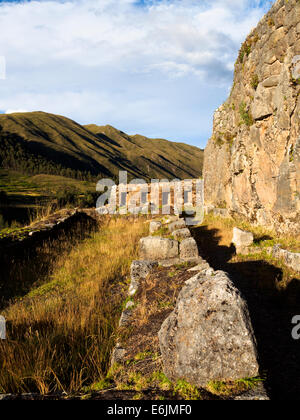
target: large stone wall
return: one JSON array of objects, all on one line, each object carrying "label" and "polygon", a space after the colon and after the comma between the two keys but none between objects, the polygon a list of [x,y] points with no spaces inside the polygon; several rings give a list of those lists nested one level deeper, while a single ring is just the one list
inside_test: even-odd
[{"label": "large stone wall", "polygon": [[298,99],[300,91],[300,3],[296,0],[278,0],[269,12],[247,38],[240,51],[235,67],[234,81],[231,93],[227,101],[215,112],[213,134],[206,147],[204,162],[205,197],[207,204],[226,206],[232,213],[244,216],[250,221],[275,228],[276,230],[295,233],[300,231],[300,141],[299,122],[300,100]]}]

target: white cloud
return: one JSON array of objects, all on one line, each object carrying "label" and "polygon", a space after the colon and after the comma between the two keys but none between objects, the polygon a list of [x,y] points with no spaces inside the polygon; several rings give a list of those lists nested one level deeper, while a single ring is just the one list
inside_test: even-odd
[{"label": "white cloud", "polygon": [[45,0],[20,3],[0,3],[0,55],[5,56],[7,65],[6,80],[0,82],[0,109],[16,109],[41,110],[63,114],[84,123],[93,122],[101,124],[112,123],[131,132],[140,130],[146,135],[151,133],[172,138],[196,141],[209,135],[213,110],[226,97],[228,87],[231,83],[233,66],[239,46],[250,29],[255,26],[263,12],[256,0],[172,0],[152,1],[143,7],[137,6],[135,0],[95,0],[51,1]]},{"label": "white cloud", "polygon": [[17,110],[10,109],[6,110],[5,114],[21,113],[29,112],[27,110],[23,110],[19,109]]}]

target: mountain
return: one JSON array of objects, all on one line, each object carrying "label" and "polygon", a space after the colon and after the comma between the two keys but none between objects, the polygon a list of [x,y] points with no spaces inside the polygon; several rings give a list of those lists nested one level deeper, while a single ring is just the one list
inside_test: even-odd
[{"label": "mountain", "polygon": [[280,231],[300,233],[300,71],[300,4],[298,0],[277,0],[271,9],[253,30],[242,45],[235,67],[234,82],[229,99],[215,112],[213,134],[205,150],[204,164],[205,196],[207,204],[224,205],[234,214],[244,217],[253,222],[268,226]]},{"label": "mountain", "polygon": [[161,139],[150,139],[140,135],[130,136],[110,126],[103,126],[91,125],[83,126],[65,117],[42,112],[33,112],[0,115],[0,167],[34,174],[43,173],[66,176],[81,179],[94,179],[104,177],[117,178],[119,170],[128,170],[128,179],[141,178],[148,180],[152,178],[166,179],[181,178],[195,178],[202,175],[203,150],[181,143],[176,143]]}]

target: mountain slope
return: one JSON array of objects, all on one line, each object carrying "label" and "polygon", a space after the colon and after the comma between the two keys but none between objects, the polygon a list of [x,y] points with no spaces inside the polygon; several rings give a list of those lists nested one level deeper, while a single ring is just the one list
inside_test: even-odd
[{"label": "mountain slope", "polygon": [[[156,178],[192,178],[199,177],[202,173],[203,151],[193,146],[160,139],[148,139],[142,136],[130,136],[110,126],[101,127],[94,125],[83,126],[65,117],[41,112],[33,112],[31,113],[20,113],[5,115],[0,115],[0,166],[8,168],[20,169],[24,172],[61,174],[84,179],[88,177],[117,177],[120,170],[127,170],[130,178],[141,178],[145,179]],[[17,154],[20,159],[15,159]]]}]

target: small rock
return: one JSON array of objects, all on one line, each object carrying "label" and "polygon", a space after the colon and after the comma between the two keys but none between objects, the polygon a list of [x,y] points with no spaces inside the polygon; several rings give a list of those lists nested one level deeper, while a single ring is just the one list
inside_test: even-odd
[{"label": "small rock", "polygon": [[233,237],[232,242],[235,246],[237,250],[238,254],[239,252],[238,251],[243,250],[243,248],[247,247],[253,244],[254,238],[253,234],[250,232],[245,231],[240,229],[234,226],[233,231]]},{"label": "small rock", "polygon": [[182,219],[179,220],[174,222],[172,222],[168,227],[170,232],[173,232],[180,229],[186,228],[186,224],[184,220]]},{"label": "small rock", "polygon": [[152,234],[156,232],[162,228],[162,223],[159,221],[151,221],[149,227],[150,234]]},{"label": "small rock", "polygon": [[115,347],[112,353],[111,360],[111,366],[112,366],[117,363],[122,363],[124,360],[126,353],[126,349],[119,347]]},{"label": "small rock", "polygon": [[185,239],[191,237],[191,234],[189,229],[187,228],[183,228],[185,229],[181,229],[173,231],[172,236],[173,234],[174,239],[178,240]]},{"label": "small rock", "polygon": [[145,261],[133,261],[131,265],[131,283],[129,289],[129,295],[132,296],[136,293],[140,284],[140,280],[145,279],[148,275],[158,264],[157,262],[144,260]]},{"label": "small rock", "polygon": [[196,242],[194,238],[186,238],[188,239],[184,239],[180,244],[180,258],[183,259],[190,259],[197,258],[199,257],[198,248]]},{"label": "small rock", "polygon": [[179,216],[177,215],[169,215],[165,217],[164,217],[162,221],[163,224],[168,224],[179,220]]},{"label": "small rock", "polygon": [[130,321],[132,313],[132,309],[130,309],[134,306],[134,302],[130,301],[128,301],[124,310],[121,315],[119,322],[119,327],[126,326]]}]

